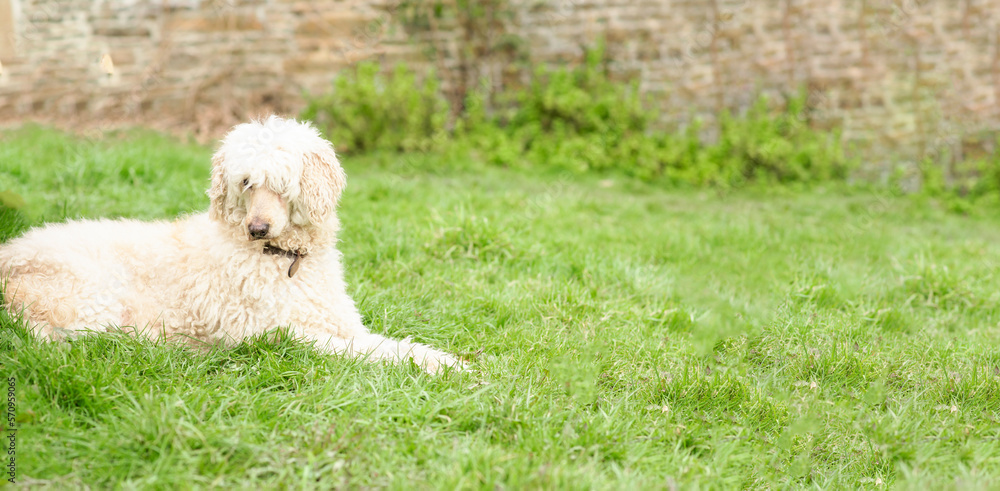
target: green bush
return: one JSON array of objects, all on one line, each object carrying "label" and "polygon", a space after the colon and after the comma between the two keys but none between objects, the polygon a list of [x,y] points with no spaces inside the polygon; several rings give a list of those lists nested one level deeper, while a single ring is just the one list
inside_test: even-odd
[{"label": "green bush", "polygon": [[806,95],[802,94],[789,100],[783,111],[773,111],[768,106],[768,98],[761,97],[739,118],[724,112],[720,119],[720,139],[711,152],[720,165],[720,174],[754,180],[775,181],[784,183],[838,180],[844,180],[855,163],[845,156],[841,145],[839,132],[827,133],[810,128],[804,118]]},{"label": "green bush", "polygon": [[[960,180],[957,186],[958,191],[963,194],[967,194],[975,198],[981,198],[985,196],[995,196],[1000,194],[1000,154],[995,153],[989,157],[964,162],[959,164],[960,172]],[[996,143],[1000,147],[1000,138]]]},{"label": "green bush", "polygon": [[782,111],[772,110],[767,99],[761,97],[743,116],[721,115],[718,141],[707,144],[700,141],[700,127],[697,123],[680,132],[664,132],[656,112],[650,109],[635,84],[612,81],[607,71],[603,44],[587,52],[584,63],[574,68],[536,68],[525,90],[495,94],[472,90],[450,130],[446,130],[451,111],[432,75],[419,83],[411,70],[401,66],[383,76],[375,64],[365,63],[336,80],[332,93],[312,99],[302,117],[315,120],[342,151],[392,150],[401,151],[459,148],[488,163],[508,167],[545,167],[581,172],[618,172],[649,181],[661,181],[677,185],[736,187],[751,181],[783,183],[843,180],[855,164],[843,154],[839,134],[814,130],[804,121],[805,95],[791,98]]},{"label": "green bush", "polygon": [[362,152],[383,149],[398,151],[427,150],[437,137],[444,134],[450,111],[447,103],[433,74],[419,81],[412,70],[403,65],[397,66],[390,76],[381,76],[379,64],[364,61],[334,81],[332,91],[319,97],[306,96],[308,103],[301,117],[314,121],[341,150]]},{"label": "green bush", "polygon": [[[928,197],[939,199],[952,211],[967,213],[980,205],[1000,206],[1000,154],[994,153],[987,156],[958,162],[949,169],[942,163],[952,160],[949,154],[937,160],[930,158],[924,160],[919,167],[922,182],[921,194]],[[1000,146],[1000,138],[995,145]],[[952,177],[947,177],[946,172]]]},{"label": "green bush", "polygon": [[514,128],[533,127],[537,125],[542,131],[550,132],[562,130],[576,135],[607,135],[620,138],[626,135],[645,132],[654,120],[656,115],[644,108],[636,83],[624,84],[612,82],[603,68],[603,46],[587,52],[584,64],[574,70],[563,69],[549,70],[543,66],[537,69],[528,90],[514,94],[517,105],[508,126]]}]

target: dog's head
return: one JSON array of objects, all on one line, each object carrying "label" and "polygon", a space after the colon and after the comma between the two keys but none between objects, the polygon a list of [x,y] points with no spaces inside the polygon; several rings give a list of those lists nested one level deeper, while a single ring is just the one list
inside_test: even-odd
[{"label": "dog's head", "polygon": [[346,183],[346,176],[338,161],[332,146],[308,123],[272,116],[264,120],[238,125],[227,134],[212,160],[212,182],[208,194],[211,200],[210,217],[241,228],[249,240],[274,240],[294,229],[300,229],[322,225],[329,220]]}]

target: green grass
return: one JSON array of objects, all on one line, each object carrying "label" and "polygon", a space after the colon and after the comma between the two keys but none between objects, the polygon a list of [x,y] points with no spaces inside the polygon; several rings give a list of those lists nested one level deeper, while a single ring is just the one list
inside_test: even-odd
[{"label": "green grass", "polygon": [[[18,478],[23,482],[67,486],[183,487],[202,486],[457,488],[667,488],[671,487],[984,488],[1000,486],[1000,219],[943,213],[934,203],[869,191],[668,191],[615,176],[573,177],[496,169],[424,155],[345,158],[350,181],[340,212],[349,288],[372,330],[396,337],[409,336],[473,360],[471,371],[433,377],[412,366],[377,365],[319,354],[281,332],[208,353],[110,334],[60,344],[31,341],[14,316],[0,311],[0,362],[5,376],[16,376]],[[168,217],[205,208],[209,150],[140,131],[83,141],[46,129],[31,127],[7,132],[0,142],[0,191],[11,190],[26,201],[21,213],[0,212],[0,232],[13,235],[27,225],[83,216]]]}]

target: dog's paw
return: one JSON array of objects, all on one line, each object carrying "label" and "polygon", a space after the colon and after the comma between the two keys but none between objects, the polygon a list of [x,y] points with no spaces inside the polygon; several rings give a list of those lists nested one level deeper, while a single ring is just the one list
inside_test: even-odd
[{"label": "dog's paw", "polygon": [[438,374],[443,372],[448,368],[458,371],[464,370],[468,368],[467,364],[451,354],[430,349],[425,352],[421,353],[421,357],[415,356],[414,361],[425,371],[430,374]]}]

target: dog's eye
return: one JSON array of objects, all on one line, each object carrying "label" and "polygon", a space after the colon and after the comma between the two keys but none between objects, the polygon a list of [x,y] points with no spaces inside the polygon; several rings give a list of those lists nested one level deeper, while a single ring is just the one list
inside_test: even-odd
[{"label": "dog's eye", "polygon": [[246,177],[242,182],[242,184],[244,188],[248,188],[250,186],[248,177],[247,179]]}]

